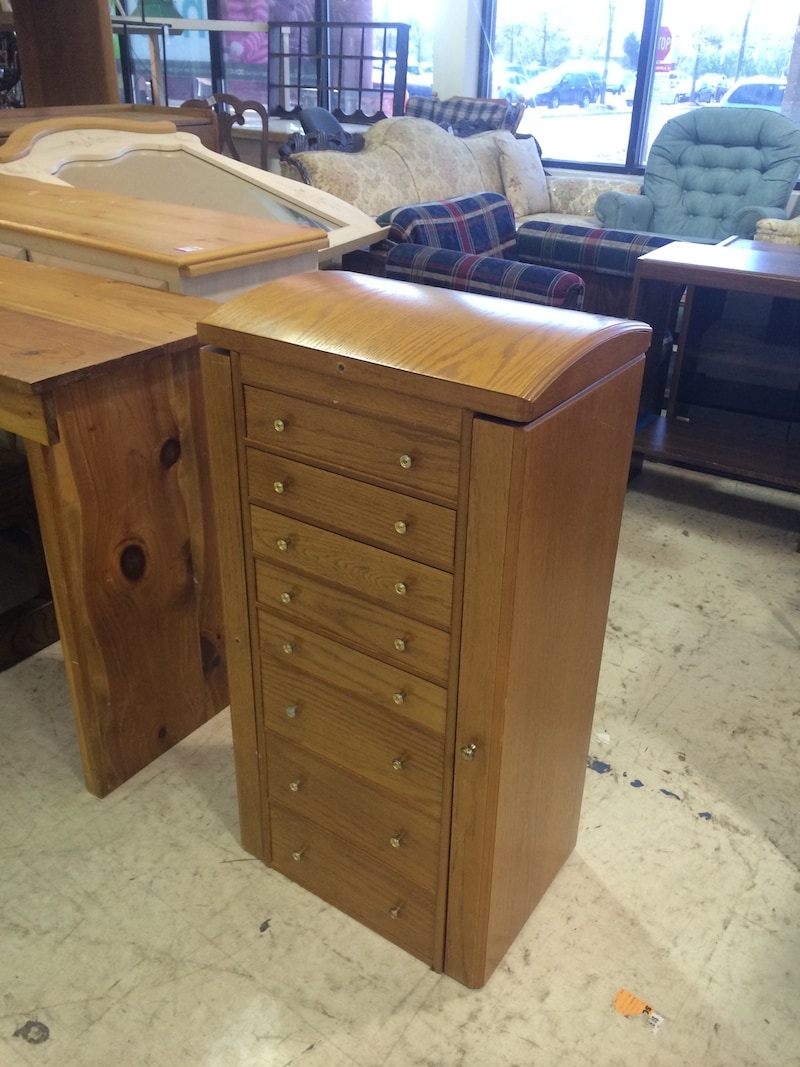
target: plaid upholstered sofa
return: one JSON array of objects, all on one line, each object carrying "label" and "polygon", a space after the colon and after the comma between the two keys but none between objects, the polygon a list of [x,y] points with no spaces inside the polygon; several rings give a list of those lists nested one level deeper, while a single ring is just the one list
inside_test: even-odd
[{"label": "plaid upholstered sofa", "polygon": [[503,194],[487,192],[403,207],[390,213],[385,220],[389,228],[386,240],[385,277],[471,293],[577,310],[582,310],[585,289],[583,279],[575,273],[537,264],[527,264],[519,260],[516,226],[511,206]]}]

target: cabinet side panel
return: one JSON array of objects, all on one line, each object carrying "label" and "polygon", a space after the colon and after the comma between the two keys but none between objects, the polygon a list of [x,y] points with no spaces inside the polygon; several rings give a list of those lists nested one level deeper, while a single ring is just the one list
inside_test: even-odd
[{"label": "cabinet side panel", "polygon": [[590,738],[642,371],[641,361],[595,386],[519,436],[524,441],[525,459],[516,588],[511,619],[511,648],[505,704],[505,716],[487,954],[488,974],[499,962],[574,847],[577,836]]},{"label": "cabinet side panel", "polygon": [[[475,450],[497,450],[494,438],[513,435],[513,460],[507,469],[510,480],[506,510],[493,517],[475,503],[491,492],[481,460],[473,463],[474,482],[471,488],[470,529],[477,523],[468,552],[501,535],[499,530],[480,532],[482,527],[507,521],[502,553],[494,557],[481,550],[478,560],[468,560],[467,572],[491,599],[494,643],[485,632],[486,621],[475,623],[468,585],[462,663],[476,658],[475,626],[484,629],[479,651],[484,660],[482,676],[465,685],[466,672],[461,675],[458,746],[476,742],[481,715],[497,719],[484,722],[481,732],[489,739],[479,782],[473,781],[481,761],[480,746],[474,760],[456,766],[454,841],[470,842],[470,847],[454,854],[453,874],[461,871],[461,884],[479,887],[480,905],[470,929],[448,930],[449,947],[457,936],[478,937],[477,945],[461,948],[462,973],[447,972],[473,986],[482,985],[494,970],[574,846],[577,834],[586,763],[642,368],[640,359],[535,423],[517,429],[476,422]],[[458,799],[479,784],[471,811]]]},{"label": "cabinet side panel", "polygon": [[234,394],[230,356],[211,349],[201,351],[204,394],[209,442],[211,475],[223,586],[223,609],[226,655],[231,698],[231,715],[240,822],[241,844],[248,851],[266,860],[267,850],[264,840],[267,822],[263,807],[264,776],[261,772],[261,746],[251,653],[247,581],[245,567],[245,542],[242,521]]}]

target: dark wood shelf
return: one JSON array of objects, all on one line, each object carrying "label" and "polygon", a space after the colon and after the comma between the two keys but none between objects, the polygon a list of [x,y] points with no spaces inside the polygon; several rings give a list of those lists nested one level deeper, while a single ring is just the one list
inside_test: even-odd
[{"label": "dark wood shelf", "polygon": [[[800,247],[737,239],[713,245],[676,241],[638,258],[631,303],[634,318],[650,323],[654,333],[648,350],[640,411],[640,427],[634,438],[633,473],[645,458],[782,489],[800,491],[800,452],[796,398],[778,406],[764,402],[770,381],[766,377],[742,396],[741,385],[719,373],[721,380],[705,397],[713,406],[692,405],[692,416],[688,421],[675,415],[690,398],[681,395],[686,347],[695,312],[703,323],[702,303],[697,307],[698,293],[703,289],[800,301]],[[671,365],[663,358],[665,340],[675,328],[672,312],[684,297],[682,321]],[[776,321],[791,343],[794,339],[792,310],[783,308]],[[765,410],[753,406],[747,414],[735,408],[758,402]],[[727,344],[717,354],[717,363],[726,363]],[[736,344],[730,344],[731,360],[737,359]],[[757,421],[774,425],[758,427]]]},{"label": "dark wood shelf", "polygon": [[634,440],[634,453],[649,459],[677,464],[710,473],[736,477],[742,480],[777,488],[800,491],[800,444],[751,436],[713,424],[669,418],[660,416],[638,431]]}]

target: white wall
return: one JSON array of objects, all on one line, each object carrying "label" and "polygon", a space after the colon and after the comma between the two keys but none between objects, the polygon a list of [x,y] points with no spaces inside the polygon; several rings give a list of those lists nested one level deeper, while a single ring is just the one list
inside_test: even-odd
[{"label": "white wall", "polygon": [[480,0],[439,0],[434,35],[433,65],[434,73],[434,88],[442,100],[457,95],[476,96],[478,75],[478,58],[480,38]]}]

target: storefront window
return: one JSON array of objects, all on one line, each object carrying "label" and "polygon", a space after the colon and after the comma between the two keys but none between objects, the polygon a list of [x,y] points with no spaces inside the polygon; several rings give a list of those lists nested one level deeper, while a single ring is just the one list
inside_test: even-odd
[{"label": "storefront window", "polygon": [[783,101],[798,22],[798,0],[729,0],[729,4],[712,6],[686,0],[579,0],[568,6],[556,0],[496,0],[491,69],[492,95],[525,100],[527,107],[520,130],[536,135],[547,159],[618,167],[643,163],[653,139],[666,120],[690,108],[732,106],[757,103],[787,111]]}]

